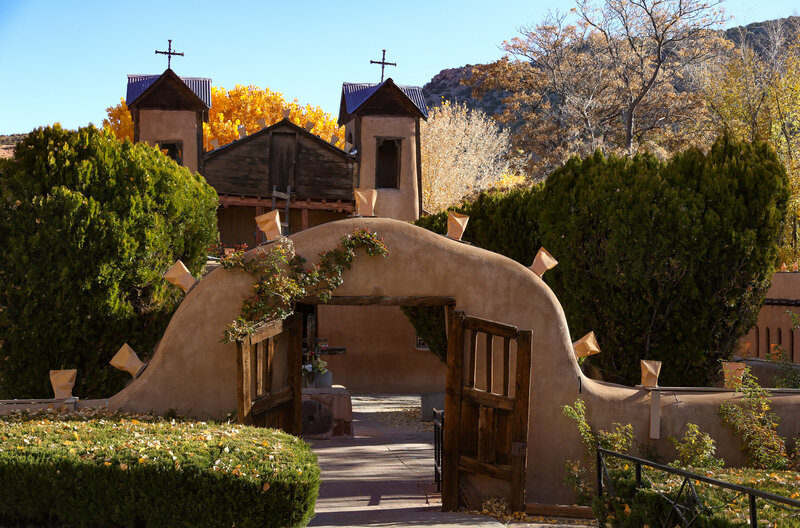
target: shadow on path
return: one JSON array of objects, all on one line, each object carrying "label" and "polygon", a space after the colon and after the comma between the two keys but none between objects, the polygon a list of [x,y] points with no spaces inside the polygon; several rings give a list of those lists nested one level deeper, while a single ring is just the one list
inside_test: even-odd
[{"label": "shadow on path", "polygon": [[421,526],[434,527],[466,526],[485,528],[497,528],[504,525],[489,517],[441,511],[441,495],[436,490],[433,474],[433,433],[392,427],[371,419],[372,412],[359,412],[357,405],[353,414],[354,438],[337,437],[329,440],[309,440],[318,457],[322,473],[322,482],[316,508],[316,516],[308,525],[314,527],[370,526],[383,527]]}]

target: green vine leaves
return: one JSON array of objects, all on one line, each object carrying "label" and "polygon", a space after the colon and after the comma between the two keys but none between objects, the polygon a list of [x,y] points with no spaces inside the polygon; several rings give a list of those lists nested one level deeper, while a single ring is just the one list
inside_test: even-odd
[{"label": "green vine leaves", "polygon": [[293,242],[289,238],[281,237],[268,247],[260,246],[255,249],[252,258],[245,260],[245,251],[237,251],[220,260],[224,269],[241,269],[256,277],[252,295],[243,301],[240,316],[227,327],[221,341],[225,343],[240,341],[253,332],[258,326],[287,317],[293,313],[297,301],[306,298],[315,298],[324,303],[329,301],[334,290],[343,283],[342,275],[345,270],[350,268],[358,249],[364,249],[367,255],[388,257],[388,250],[382,238],[365,228],[344,236],[336,248],[320,253],[319,263],[309,267],[305,266],[306,260],[295,253]]}]

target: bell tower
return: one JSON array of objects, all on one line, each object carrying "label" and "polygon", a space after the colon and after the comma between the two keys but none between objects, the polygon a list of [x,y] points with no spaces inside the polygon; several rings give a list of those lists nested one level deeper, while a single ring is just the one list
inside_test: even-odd
[{"label": "bell tower", "polygon": [[210,79],[196,78],[180,78],[170,68],[160,75],[128,75],[127,104],[132,115],[134,130],[134,142],[144,142],[153,146],[158,145],[180,164],[194,171],[202,171],[203,137],[202,123],[208,120],[208,111],[210,107]]},{"label": "bell tower", "polygon": [[427,110],[421,88],[397,85],[389,78],[378,84],[343,83],[338,123],[345,126],[346,141],[354,146],[359,163],[355,187],[376,189],[378,193],[375,209],[375,215],[407,221],[417,220],[422,212],[420,141],[420,119],[427,119]]}]

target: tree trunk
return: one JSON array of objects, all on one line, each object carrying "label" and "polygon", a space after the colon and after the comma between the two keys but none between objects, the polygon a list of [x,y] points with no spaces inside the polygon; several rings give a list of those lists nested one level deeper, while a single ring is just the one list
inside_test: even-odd
[{"label": "tree trunk", "polygon": [[623,112],[623,119],[625,130],[625,147],[629,154],[632,154],[632,146],[634,123],[634,114],[635,108],[632,106],[628,106]]}]

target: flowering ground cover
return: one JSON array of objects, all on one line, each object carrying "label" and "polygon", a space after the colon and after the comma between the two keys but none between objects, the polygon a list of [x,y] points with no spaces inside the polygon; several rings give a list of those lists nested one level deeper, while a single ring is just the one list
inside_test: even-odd
[{"label": "flowering ground cover", "polygon": [[[680,489],[683,478],[650,469],[645,469],[644,489],[634,494],[634,481],[633,468],[625,463],[620,471],[611,473],[618,499],[605,501],[600,511],[595,503],[595,513],[601,513],[598,517],[606,520],[610,526],[635,526],[643,522],[650,524],[656,519],[663,522],[670,507],[664,496],[674,499]],[[749,526],[749,495],[713,486],[694,480],[693,484],[699,497],[703,511],[696,526],[733,527]],[[771,493],[796,500],[800,499],[800,474],[796,471],[774,471],[743,468],[694,469],[686,468],[690,471],[715,479]],[[758,498],[757,503],[759,526],[766,528],[800,528],[800,509],[778,503],[774,503]],[[673,514],[671,524],[679,522],[678,518]],[[686,489],[681,497],[686,497]]]},{"label": "flowering ground cover", "polygon": [[229,424],[160,418],[147,415],[113,414],[93,410],[64,413],[13,414],[0,416],[0,520],[83,526],[304,526],[312,516],[319,486],[319,469],[315,455],[303,441],[280,431]]}]

